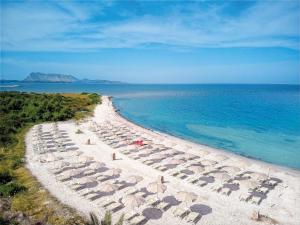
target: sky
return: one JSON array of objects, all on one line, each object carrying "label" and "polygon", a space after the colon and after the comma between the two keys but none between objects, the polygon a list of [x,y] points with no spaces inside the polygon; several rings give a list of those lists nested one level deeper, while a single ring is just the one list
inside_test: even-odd
[{"label": "sky", "polygon": [[134,83],[275,83],[300,84],[300,1],[269,1],[149,1],[37,1],[13,1],[1,0],[1,79],[23,79],[31,72],[70,74],[80,78],[113,80]]}]

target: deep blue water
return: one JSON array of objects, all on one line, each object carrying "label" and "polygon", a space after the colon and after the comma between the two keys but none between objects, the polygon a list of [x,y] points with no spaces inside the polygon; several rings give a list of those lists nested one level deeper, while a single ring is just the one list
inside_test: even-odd
[{"label": "deep blue water", "polygon": [[43,92],[95,92],[114,96],[114,103],[123,116],[143,126],[165,132],[200,143],[276,164],[300,169],[300,87],[289,85],[108,85],[86,84],[48,84],[24,84],[20,87],[8,89],[15,90]]}]

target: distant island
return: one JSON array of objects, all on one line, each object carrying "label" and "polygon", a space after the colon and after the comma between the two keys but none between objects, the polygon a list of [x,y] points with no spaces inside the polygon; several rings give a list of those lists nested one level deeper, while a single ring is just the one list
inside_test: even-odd
[{"label": "distant island", "polygon": [[72,75],[60,74],[50,74],[38,72],[32,72],[23,80],[6,80],[4,79],[0,80],[1,83],[12,83],[19,82],[23,83],[24,82],[28,82],[33,83],[31,82],[38,83],[73,83],[77,82],[82,83],[104,84],[126,84],[124,83],[119,81],[101,80],[79,79]]}]

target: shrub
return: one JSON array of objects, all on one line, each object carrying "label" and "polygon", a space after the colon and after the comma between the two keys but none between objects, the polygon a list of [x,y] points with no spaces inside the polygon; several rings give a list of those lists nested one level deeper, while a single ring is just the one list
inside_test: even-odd
[{"label": "shrub", "polygon": [[0,185],[0,196],[4,197],[8,197],[13,196],[19,192],[24,191],[27,189],[24,186],[20,185],[14,181],[11,181],[11,182],[4,184]]}]

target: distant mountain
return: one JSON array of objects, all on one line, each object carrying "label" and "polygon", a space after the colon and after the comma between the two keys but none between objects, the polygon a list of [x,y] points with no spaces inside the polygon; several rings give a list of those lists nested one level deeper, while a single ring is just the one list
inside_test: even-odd
[{"label": "distant mountain", "polygon": [[57,83],[58,82],[65,83],[69,83],[78,81],[79,80],[75,77],[71,75],[55,74],[48,74],[37,72],[33,72],[29,74],[23,81],[28,82],[53,82]]},{"label": "distant mountain", "polygon": [[0,83],[25,83],[29,82],[40,83],[75,83],[73,82],[80,83],[103,84],[126,84],[126,83],[118,81],[101,80],[93,79],[83,79],[81,80],[72,75],[56,74],[47,74],[39,72],[32,72],[23,80],[12,80],[0,79]]}]

